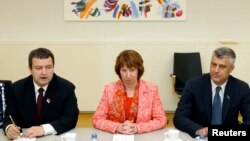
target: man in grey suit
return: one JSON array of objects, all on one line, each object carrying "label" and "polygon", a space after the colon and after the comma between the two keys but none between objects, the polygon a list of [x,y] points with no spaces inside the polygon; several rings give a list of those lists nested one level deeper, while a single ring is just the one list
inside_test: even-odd
[{"label": "man in grey suit", "polygon": [[[53,53],[49,50],[45,48],[39,48],[30,52],[29,57],[29,68],[31,75],[18,81],[13,84],[12,92],[9,97],[7,102],[6,117],[4,120],[3,128],[6,134],[9,139],[16,139],[20,134],[20,128],[26,128],[22,135],[24,137],[30,138],[42,136],[52,134],[60,134],[70,130],[75,127],[78,119],[79,109],[78,110],[77,99],[74,92],[75,86],[70,82],[58,76],[54,72],[54,66],[55,62]],[[37,92],[41,90],[42,88],[41,92]]]},{"label": "man in grey suit", "polygon": [[[243,116],[243,124],[250,124],[250,91],[249,86],[247,83],[232,76],[230,74],[233,70],[236,56],[233,50],[229,48],[225,47],[221,47],[214,51],[211,59],[210,68],[210,73],[197,77],[189,81],[186,85],[183,92],[174,116],[174,120],[173,121],[176,128],[189,134],[190,136],[195,137],[201,134],[208,136],[208,126],[216,124],[217,125],[228,125],[232,126],[239,125],[238,117],[239,113]],[[215,100],[214,97],[216,94],[216,88],[218,85],[220,88],[218,95],[220,96],[221,114],[214,116],[219,119],[217,123],[213,123],[213,104]]]}]

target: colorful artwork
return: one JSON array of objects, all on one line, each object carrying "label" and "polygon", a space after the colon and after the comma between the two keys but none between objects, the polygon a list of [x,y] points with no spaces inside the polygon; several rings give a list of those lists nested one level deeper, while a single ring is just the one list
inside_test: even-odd
[{"label": "colorful artwork", "polygon": [[64,17],[66,21],[122,21],[126,21],[126,20],[130,21],[143,20],[147,21],[151,20],[180,21],[185,20],[186,14],[186,0],[64,0]]}]

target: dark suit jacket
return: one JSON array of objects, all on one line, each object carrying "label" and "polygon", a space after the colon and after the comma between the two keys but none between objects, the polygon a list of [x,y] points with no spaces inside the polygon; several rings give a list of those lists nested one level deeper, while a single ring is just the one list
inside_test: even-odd
[{"label": "dark suit jacket", "polygon": [[17,125],[23,128],[28,128],[32,126],[44,124],[48,123],[52,125],[57,132],[57,134],[63,133],[75,127],[78,119],[79,109],[78,111],[77,99],[74,92],[75,86],[70,82],[54,74],[53,78],[49,84],[44,97],[43,102],[41,114],[41,119],[40,121],[36,119],[36,101],[34,85],[32,76],[29,76],[14,83],[13,84],[13,91],[10,96],[7,105],[6,113],[7,115],[4,121],[4,126],[4,132],[7,125],[8,126],[11,122],[8,115],[10,114],[13,118]]},{"label": "dark suit jacket", "polygon": [[[196,137],[195,132],[199,129],[203,127],[207,127],[211,124],[212,102],[212,92],[211,79],[209,74],[206,74],[199,77],[193,79],[188,82],[185,87],[180,100],[177,107],[174,118],[174,124],[176,128],[183,131],[189,133],[192,137]],[[238,116],[239,112],[243,115],[243,124],[250,124],[250,90],[248,84],[232,76],[229,76],[225,89],[222,111],[222,124],[225,125],[231,125],[229,126],[239,125]]]}]

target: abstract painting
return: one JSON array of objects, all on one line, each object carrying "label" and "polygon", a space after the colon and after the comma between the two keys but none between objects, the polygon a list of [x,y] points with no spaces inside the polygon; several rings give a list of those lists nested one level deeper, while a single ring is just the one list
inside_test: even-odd
[{"label": "abstract painting", "polygon": [[64,19],[67,21],[181,21],[185,20],[186,16],[186,0],[64,0]]}]

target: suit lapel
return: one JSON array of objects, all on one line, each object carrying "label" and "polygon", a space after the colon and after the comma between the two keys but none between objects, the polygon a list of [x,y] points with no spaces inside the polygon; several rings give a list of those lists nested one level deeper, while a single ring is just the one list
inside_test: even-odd
[{"label": "suit lapel", "polygon": [[34,86],[32,77],[29,77],[27,83],[25,90],[22,94],[24,98],[23,98],[25,101],[24,105],[25,104],[27,104],[27,108],[30,108],[25,110],[30,111],[27,113],[31,114],[30,117],[32,117],[32,118],[35,122],[36,110],[36,98]]},{"label": "suit lapel", "polygon": [[147,106],[144,106],[148,104],[147,101],[148,100],[144,101],[146,100],[144,99],[148,99],[147,95],[148,97],[147,88],[146,89],[145,85],[144,81],[142,81],[140,80],[139,92],[138,101],[139,99],[138,104],[138,109],[137,113],[138,111],[137,117],[137,121],[141,121],[142,120],[138,118],[142,117],[144,116],[140,116],[138,115],[142,115],[144,114],[140,112],[145,112],[145,109],[142,109]]},{"label": "suit lapel", "polygon": [[225,88],[224,96],[223,100],[222,115],[222,124],[223,122],[224,121],[229,110],[230,105],[232,96],[233,94],[233,88],[234,88],[233,84],[231,80],[231,77],[229,77],[228,81]]},{"label": "suit lapel", "polygon": [[202,85],[204,87],[203,89],[205,90],[203,95],[204,95],[203,99],[204,98],[203,102],[204,101],[206,102],[204,103],[206,108],[204,109],[207,109],[207,118],[209,119],[207,119],[210,123],[211,117],[212,112],[211,114],[212,106],[212,89],[210,76],[209,73],[207,78],[206,76],[206,81],[203,82],[207,83]]},{"label": "suit lapel", "polygon": [[43,99],[43,103],[41,116],[41,120],[45,117],[47,112],[45,111],[48,111],[50,107],[50,104],[53,102],[55,94],[56,94],[56,84],[55,80],[56,82],[55,78],[56,76],[54,75],[52,80],[49,84],[47,90],[46,89],[45,95]]}]

